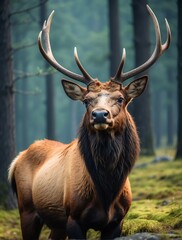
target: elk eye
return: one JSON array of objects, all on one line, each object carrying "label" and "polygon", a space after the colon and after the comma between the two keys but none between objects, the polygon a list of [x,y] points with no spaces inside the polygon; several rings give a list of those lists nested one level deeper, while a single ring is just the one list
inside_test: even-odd
[{"label": "elk eye", "polygon": [[89,100],[88,99],[84,99],[83,102],[83,103],[87,108],[89,104]]},{"label": "elk eye", "polygon": [[121,104],[123,100],[122,96],[121,98],[120,96],[117,101],[117,102]]}]

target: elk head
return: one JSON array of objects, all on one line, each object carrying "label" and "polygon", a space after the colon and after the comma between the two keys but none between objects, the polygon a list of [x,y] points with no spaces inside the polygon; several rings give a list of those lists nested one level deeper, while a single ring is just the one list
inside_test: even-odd
[{"label": "elk head", "polygon": [[[121,119],[125,119],[120,117],[125,111],[126,106],[132,98],[134,98],[138,96],[142,93],[145,88],[147,81],[147,76],[138,79],[129,84],[128,86],[124,87],[119,83],[112,81],[111,80],[105,83],[101,83],[100,81],[96,80],[92,82],[85,88],[74,83],[66,80],[62,80],[63,87],[66,93],[71,99],[76,100],[81,100],[85,105],[87,109],[88,121],[91,127],[97,130],[104,130],[108,128],[111,129],[115,128],[119,128],[118,124],[122,124]],[[117,121],[118,118],[121,121]]]},{"label": "elk head", "polygon": [[[43,28],[39,35],[38,39],[39,49],[44,57],[52,66],[65,75],[71,78],[87,85],[86,88],[67,80],[62,80],[63,87],[67,95],[74,100],[80,100],[86,105],[88,121],[93,130],[100,130],[111,129],[119,127],[118,124],[122,124],[121,119],[125,119],[119,117],[125,113],[126,107],[131,100],[142,94],[146,86],[148,78],[147,76],[143,76],[132,82],[126,86],[123,86],[123,82],[128,79],[144,71],[156,62],[156,61],[170,45],[171,37],[170,27],[166,19],[165,20],[167,32],[167,38],[166,43],[162,44],[159,24],[157,18],[151,9],[147,4],[147,9],[153,21],[155,29],[156,39],[156,43],[155,48],[150,58],[143,64],[127,72],[123,72],[124,63],[126,58],[126,52],[124,48],[122,56],[116,75],[110,78],[110,80],[104,83],[101,82],[97,79],[92,78],[86,71],[79,60],[76,47],[74,50],[74,54],[76,62],[83,75],[80,75],[72,72],[65,68],[56,61],[52,53],[49,36],[51,23],[54,11],[52,12],[47,21],[44,22]],[[42,45],[42,34],[44,39],[45,50]],[[120,121],[116,120],[120,119]]]}]

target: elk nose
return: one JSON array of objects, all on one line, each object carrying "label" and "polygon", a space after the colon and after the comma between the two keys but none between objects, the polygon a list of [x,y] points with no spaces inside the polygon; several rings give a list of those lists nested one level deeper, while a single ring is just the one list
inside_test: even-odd
[{"label": "elk nose", "polygon": [[94,110],[92,113],[92,117],[95,123],[105,123],[107,118],[109,114],[110,113],[106,110]]}]

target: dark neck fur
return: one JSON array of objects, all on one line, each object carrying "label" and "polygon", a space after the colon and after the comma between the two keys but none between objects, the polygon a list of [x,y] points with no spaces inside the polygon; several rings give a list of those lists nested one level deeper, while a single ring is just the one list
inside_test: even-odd
[{"label": "dark neck fur", "polygon": [[118,193],[125,181],[127,177],[133,166],[138,154],[139,150],[139,143],[137,134],[135,128],[136,127],[132,128],[129,123],[125,125],[127,126],[121,131],[123,132],[118,132],[113,135],[105,131],[94,132],[89,130],[86,125],[84,120],[80,129],[79,138],[79,147],[82,154],[88,171],[92,179],[99,197],[102,203],[105,210],[107,211],[110,205],[116,197]]}]

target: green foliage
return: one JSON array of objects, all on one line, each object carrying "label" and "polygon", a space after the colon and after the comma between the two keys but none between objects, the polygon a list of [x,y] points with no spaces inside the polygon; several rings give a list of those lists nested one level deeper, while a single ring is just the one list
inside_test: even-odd
[{"label": "green foliage", "polygon": [[21,233],[19,221],[19,217],[18,212],[17,210],[9,211],[0,210],[0,239],[6,239],[10,240],[16,239],[20,239]]},{"label": "green foliage", "polygon": [[[133,191],[133,203],[124,223],[124,234],[126,235],[135,233],[140,232],[153,232],[163,234],[167,234],[171,232],[175,233],[182,237],[182,225],[181,227],[182,219],[182,191],[181,193],[182,185],[182,179],[181,168],[182,166],[180,161],[172,161],[167,163],[149,164],[143,168],[135,168],[131,174],[130,178]],[[145,164],[147,159],[144,159]]]}]

